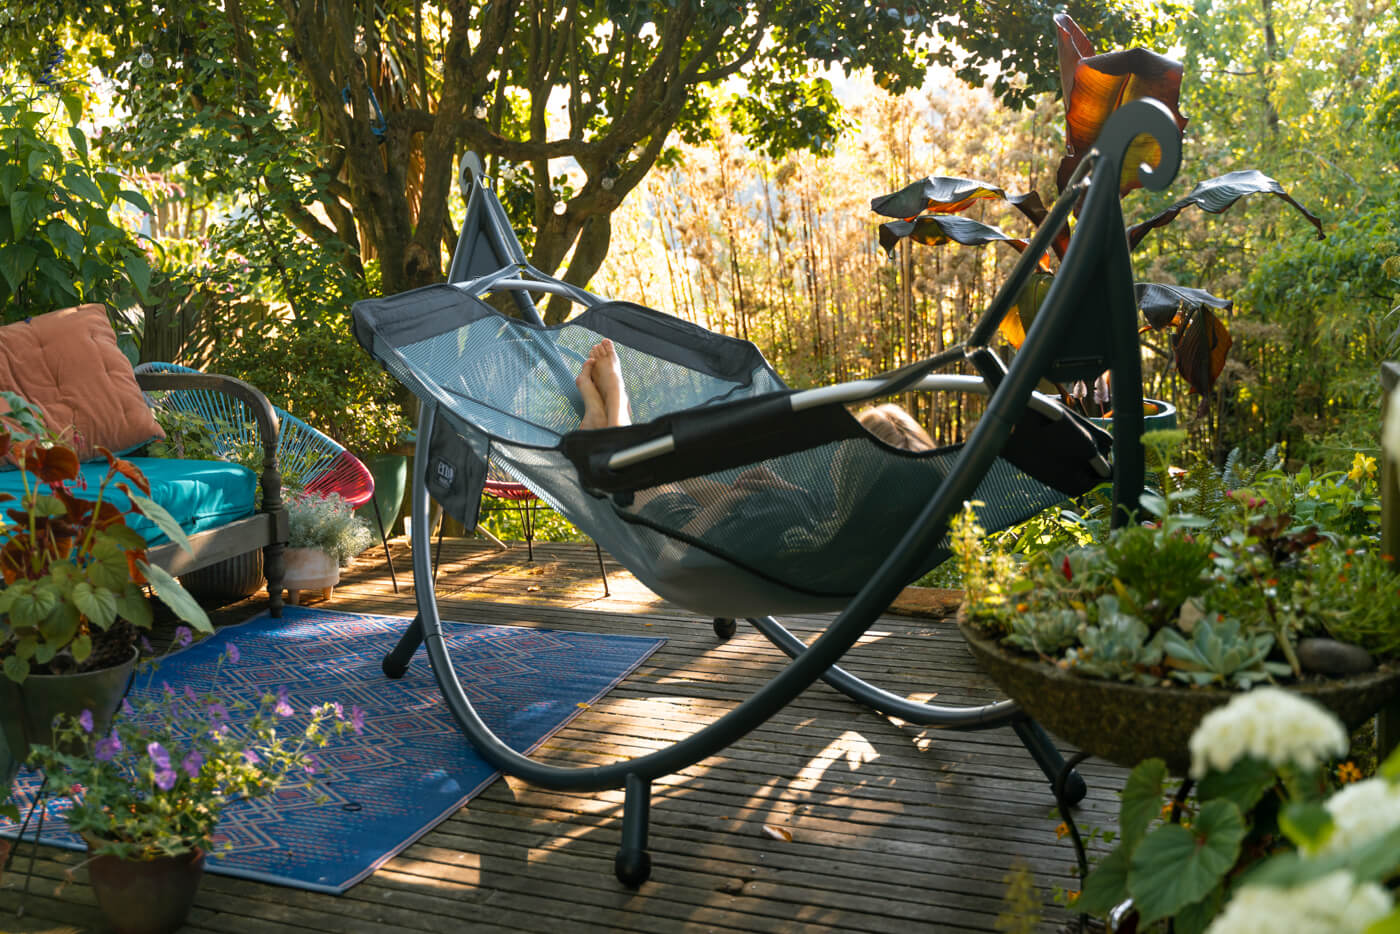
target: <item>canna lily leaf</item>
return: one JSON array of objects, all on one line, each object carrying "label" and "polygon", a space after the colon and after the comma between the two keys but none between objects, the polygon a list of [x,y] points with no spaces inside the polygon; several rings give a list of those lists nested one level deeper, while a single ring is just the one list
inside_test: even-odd
[{"label": "canna lily leaf", "polygon": [[1317,239],[1325,239],[1321,220],[1288,195],[1277,181],[1253,169],[1234,172],[1198,183],[1188,195],[1153,217],[1128,229],[1129,248],[1135,248],[1149,231],[1169,224],[1185,208],[1193,204],[1210,213],[1221,214],[1241,198],[1253,194],[1267,193],[1275,195],[1294,207],[1317,229]]},{"label": "canna lily leaf", "polygon": [[1233,308],[1233,301],[1220,298],[1200,289],[1156,283],[1136,283],[1135,287],[1138,307],[1151,327],[1157,330],[1180,324],[1183,311],[1188,313],[1205,306],[1228,310]]},{"label": "canna lily leaf", "polygon": [[[1179,62],[1142,48],[1092,55],[1092,44],[1068,15],[1059,13],[1055,18],[1061,66],[1061,82],[1065,97],[1068,154],[1061,163],[1056,177],[1062,190],[1081,160],[1091,149],[1109,115],[1128,101],[1151,96],[1167,106],[1180,128],[1186,127],[1187,119],[1179,113],[1178,106],[1183,67]],[[1140,186],[1137,166],[1144,162],[1155,165],[1160,161],[1160,148],[1149,136],[1141,136],[1130,148],[1124,161],[1120,194]]]},{"label": "canna lily leaf", "polygon": [[1225,326],[1208,306],[1199,306],[1180,324],[1172,339],[1177,369],[1192,391],[1207,396],[1222,371],[1233,339]]},{"label": "canna lily leaf", "polygon": [[1007,242],[1019,251],[1025,249],[1027,241],[1007,235],[997,227],[959,216],[929,214],[910,220],[888,222],[879,226],[879,238],[881,247],[891,254],[899,240],[907,237],[915,242],[930,246],[936,246],[951,242],[967,245],[981,245],[994,242]]},{"label": "canna lily leaf", "polygon": [[1029,329],[1053,282],[1053,277],[1050,273],[1039,271],[1033,273],[1017,297],[1014,303],[999,325],[999,330],[1003,336],[1015,349],[1019,349]]},{"label": "canna lily leaf", "polygon": [[955,214],[963,211],[981,199],[1001,199],[1014,206],[1034,223],[1039,224],[1048,214],[1037,192],[1008,195],[1002,188],[975,179],[941,176],[931,176],[895,192],[873,199],[870,206],[874,212],[889,217],[912,219],[923,213]]}]

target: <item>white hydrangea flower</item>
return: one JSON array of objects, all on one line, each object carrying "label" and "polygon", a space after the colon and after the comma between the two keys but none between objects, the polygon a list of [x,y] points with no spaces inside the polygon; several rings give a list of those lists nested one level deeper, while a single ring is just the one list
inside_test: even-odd
[{"label": "white hydrangea flower", "polygon": [[1393,786],[1383,778],[1374,778],[1352,784],[1338,791],[1324,803],[1334,822],[1334,829],[1323,848],[1323,852],[1353,849],[1400,826],[1400,786]]},{"label": "white hydrangea flower", "polygon": [[1250,885],[1238,890],[1207,930],[1205,934],[1360,934],[1373,922],[1388,915],[1393,907],[1392,897],[1384,888],[1373,882],[1358,885],[1350,873],[1340,870],[1292,890]]},{"label": "white hydrangea flower", "polygon": [[1209,771],[1226,771],[1243,757],[1250,756],[1278,767],[1290,763],[1307,770],[1315,769],[1322,761],[1345,753],[1348,747],[1348,736],[1341,722],[1322,706],[1295,693],[1274,687],[1264,686],[1239,695],[1222,707],[1207,713],[1192,735],[1189,744],[1192,760],[1190,776],[1199,780]]}]

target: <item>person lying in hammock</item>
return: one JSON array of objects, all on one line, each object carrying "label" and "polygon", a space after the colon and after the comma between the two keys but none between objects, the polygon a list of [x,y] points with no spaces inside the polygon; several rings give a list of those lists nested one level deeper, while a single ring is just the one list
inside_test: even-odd
[{"label": "person lying in hammock", "polygon": [[[870,489],[862,482],[860,493],[851,493],[852,483],[842,483],[844,475],[859,478],[860,470],[845,466],[853,453],[836,453],[821,469],[830,473],[828,478],[813,477],[809,484],[794,483],[761,464],[741,472],[730,484],[702,476],[639,491],[628,511],[642,522],[693,537],[727,541],[755,538],[755,529],[785,530],[786,545],[803,551],[831,533],[855,508],[854,499]],[[614,342],[605,338],[591,349],[575,381],[585,407],[579,428],[585,430],[631,425],[630,402]],[[929,435],[901,406],[886,404],[864,410],[856,416],[867,431],[891,447],[910,452],[930,451],[936,446]]]}]

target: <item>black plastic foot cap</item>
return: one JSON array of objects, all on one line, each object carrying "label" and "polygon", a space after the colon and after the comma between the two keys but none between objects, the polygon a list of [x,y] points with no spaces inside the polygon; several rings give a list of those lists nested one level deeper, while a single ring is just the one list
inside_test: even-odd
[{"label": "black plastic foot cap", "polygon": [[388,678],[397,680],[403,676],[408,668],[407,664],[396,662],[391,655],[385,657],[382,663],[382,668],[383,672]]},{"label": "black plastic foot cap", "polygon": [[617,878],[623,885],[636,890],[649,879],[651,871],[651,858],[649,852],[642,850],[620,850],[615,857],[615,873]]},{"label": "black plastic foot cap", "polygon": [[737,630],[737,623],[735,618],[715,618],[713,622],[713,628],[717,637],[721,639],[726,640],[734,636]]}]

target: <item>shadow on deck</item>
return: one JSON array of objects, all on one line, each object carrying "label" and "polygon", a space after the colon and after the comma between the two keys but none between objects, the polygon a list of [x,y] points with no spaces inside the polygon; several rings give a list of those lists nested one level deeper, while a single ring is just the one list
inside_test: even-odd
[{"label": "shadow on deck", "polygon": [[[1040,899],[1041,931],[1057,930],[1069,916],[1051,903],[1051,887],[1077,888],[1069,843],[1057,841],[1047,783],[1009,729],[962,734],[911,726],[867,711],[820,684],[724,753],[655,784],[651,817],[652,881],[635,893],[616,883],[611,868],[621,828],[622,793],[578,794],[547,791],[501,779],[365,881],[338,897],[207,874],[186,931],[250,932],[663,931],[997,931],[1011,866],[1027,866]],[[705,620],[666,604],[609,561],[610,596],[604,598],[591,545],[536,545],[534,565],[526,564],[523,544],[505,552],[466,538],[445,543],[437,590],[444,619],[664,637],[668,641],[644,666],[545,744],[538,756],[559,764],[595,763],[654,750],[709,723],[781,669],[784,658],[750,627],[721,644]],[[891,690],[950,704],[983,703],[999,695],[974,664],[951,622],[890,616],[876,623],[845,666]],[[16,916],[29,846],[0,886],[0,931],[101,930],[85,871],[56,899],[52,889],[80,855],[41,847],[24,917]],[[348,570],[325,608],[411,617],[414,611],[407,542],[393,542],[401,592],[394,594],[382,553],[368,552]],[[1077,812],[1081,824],[1113,825],[1124,771],[1092,760],[1081,767],[1091,791]],[[217,610],[216,622],[238,622],[262,610],[266,599],[257,597]],[[822,618],[789,620],[799,636],[816,635]]]}]

